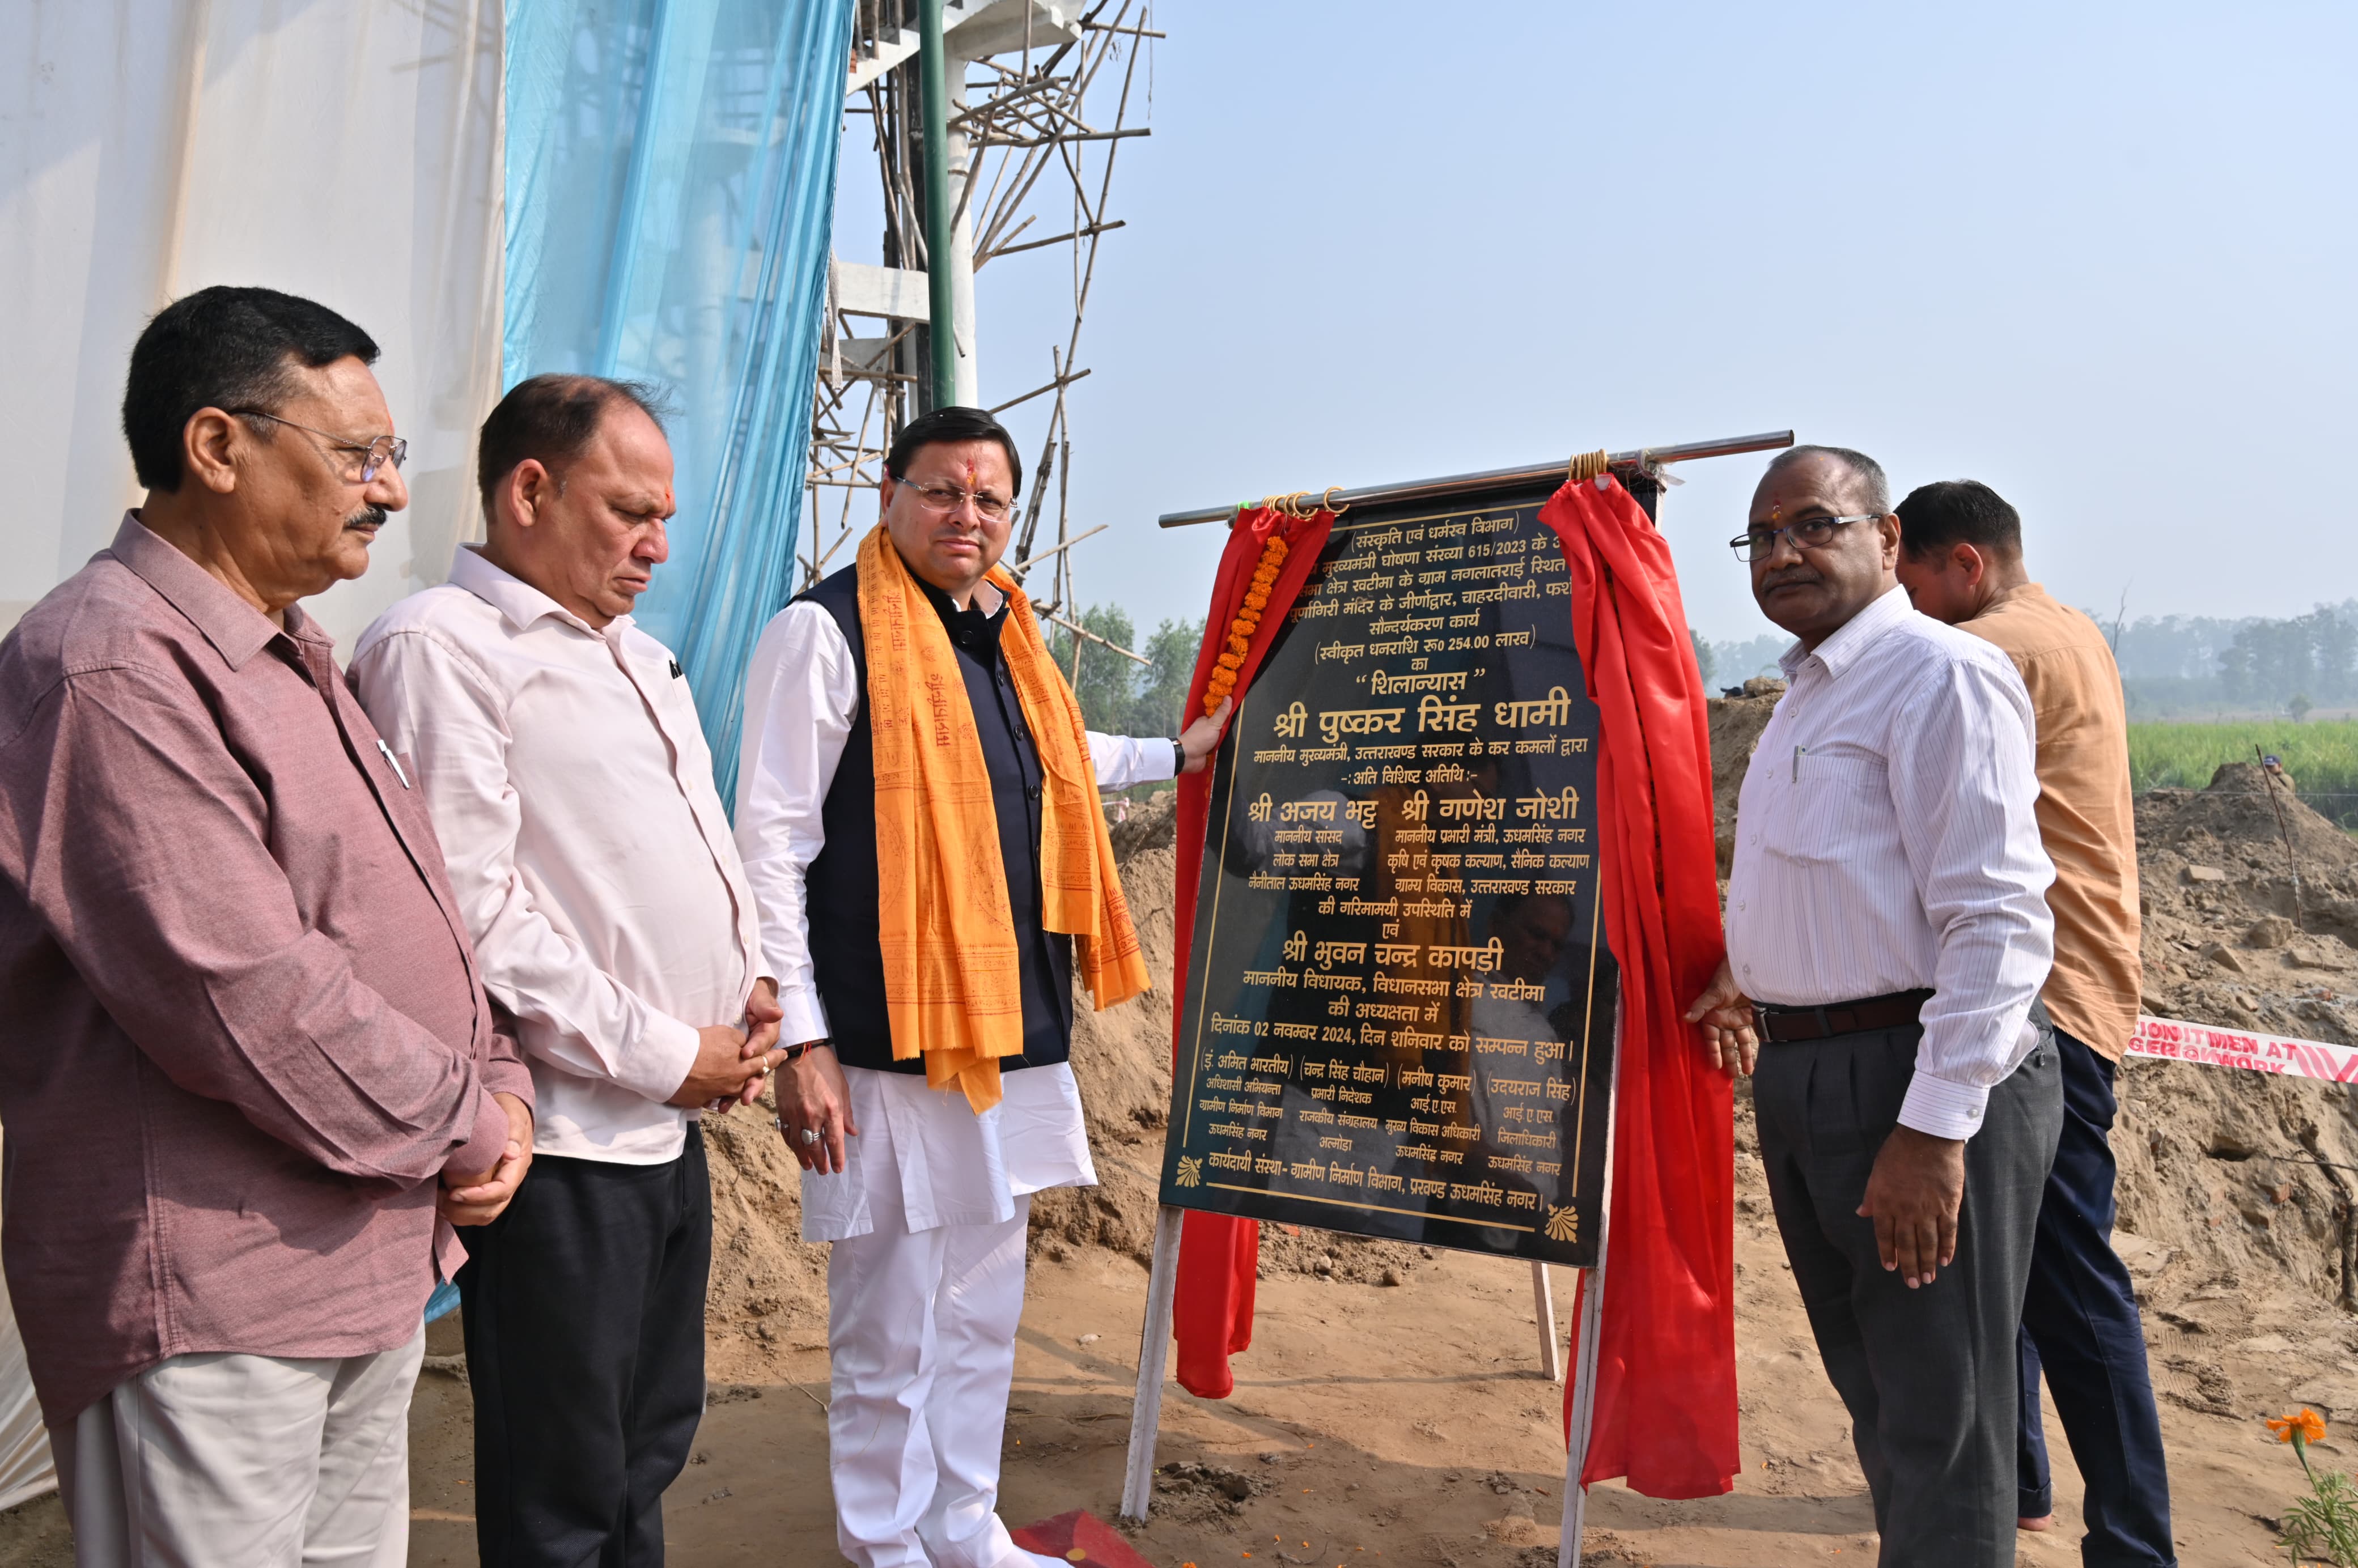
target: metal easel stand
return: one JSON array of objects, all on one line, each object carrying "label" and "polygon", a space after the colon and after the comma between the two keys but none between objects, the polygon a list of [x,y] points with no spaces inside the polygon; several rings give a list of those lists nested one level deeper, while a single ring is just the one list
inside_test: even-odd
[{"label": "metal easel stand", "polygon": [[[1593,1438],[1596,1368],[1599,1356],[1613,1186],[1615,1115],[1607,1114],[1604,1183],[1600,1198],[1595,1266],[1586,1271],[1575,1334],[1577,1342],[1571,1426],[1564,1482],[1564,1506],[1558,1568],[1580,1568],[1586,1497],[1582,1480]],[[1615,1007],[1615,1042],[1608,1103],[1617,1112],[1617,1089],[1623,1042],[1621,1008]]]},{"label": "metal easel stand", "polygon": [[1184,1210],[1164,1205],[1159,1208],[1152,1251],[1146,1310],[1142,1327],[1120,1515],[1125,1521],[1144,1522],[1152,1506],[1156,1441],[1163,1385],[1172,1342],[1176,1266]]},{"label": "metal easel stand", "polygon": [[1552,1284],[1544,1261],[1532,1262],[1534,1310],[1540,1338],[1540,1357],[1542,1373],[1552,1382],[1561,1382],[1564,1375],[1562,1347],[1558,1340]]},{"label": "metal easel stand", "polygon": [[[1165,1206],[1159,1208],[1152,1257],[1120,1513],[1124,1519],[1142,1523],[1151,1509],[1155,1451],[1163,1390],[1172,1338],[1176,1263],[1184,1210]],[[1552,1288],[1544,1262],[1532,1263],[1535,1308],[1541,1340],[1541,1368],[1551,1381],[1561,1382],[1563,1375],[1562,1348],[1557,1341]],[[1595,1338],[1589,1335],[1587,1365],[1593,1368]]]}]

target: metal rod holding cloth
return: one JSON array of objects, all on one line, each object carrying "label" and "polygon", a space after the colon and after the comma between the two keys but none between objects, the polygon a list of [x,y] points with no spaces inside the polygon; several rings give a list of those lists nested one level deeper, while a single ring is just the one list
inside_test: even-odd
[{"label": "metal rod holding cloth", "polygon": [[[1563,482],[1567,472],[1564,460],[1555,459],[1545,462],[1414,481],[1325,492],[1323,503],[1325,509],[1339,512],[1346,506],[1444,500],[1462,493],[1499,489],[1551,487]],[[1664,464],[1790,447],[1795,442],[1790,429],[1605,454],[1609,469],[1625,474],[1650,472]],[[1162,514],[1157,524],[1168,528],[1214,522],[1232,523],[1239,508],[1220,506]]]}]

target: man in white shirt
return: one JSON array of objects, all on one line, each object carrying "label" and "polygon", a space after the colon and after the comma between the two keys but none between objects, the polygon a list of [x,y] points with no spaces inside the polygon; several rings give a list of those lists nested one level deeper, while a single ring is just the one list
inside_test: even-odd
[{"label": "man in white shirt", "polygon": [[[1075,959],[1070,941],[1044,921],[1043,805],[1060,751],[1036,727],[1013,645],[1032,629],[1009,623],[1013,603],[984,579],[1006,549],[1021,462],[1006,431],[980,410],[947,406],[912,422],[886,457],[882,534],[863,546],[861,559],[789,604],[763,633],[748,675],[736,830],[776,972],[791,1061],[777,1076],[782,1125],[803,1170],[804,1239],[830,1242],[831,1469],[841,1552],[861,1568],[1009,1568],[1048,1562],[1016,1548],[993,1509],[1023,1283],[1029,1195],[1054,1186],[1095,1184],[1079,1098],[1067,1057]],[[907,999],[891,995],[879,925],[880,883],[909,872],[907,849],[880,851],[877,738],[866,610],[896,559],[914,579],[956,653],[957,673],[940,680],[932,726],[964,727],[952,704],[970,711],[997,839],[944,858],[999,863],[1020,961],[1022,1054],[997,1061],[999,1103],[978,1113],[967,1097],[928,1087],[927,1063],[894,1052]],[[1111,789],[1199,770],[1217,743],[1224,712],[1191,725],[1178,741],[1086,737],[1096,784]]]},{"label": "man in white shirt", "polygon": [[1827,1372],[1853,1417],[1853,1441],[1875,1501],[1883,1564],[2006,1566],[2015,1563],[2016,1342],[2044,1185],[2063,1119],[2060,1060],[2037,1000],[2051,963],[2052,924],[2043,894],[2054,876],[2037,827],[2032,708],[2014,665],[1993,645],[1915,612],[1895,577],[1901,532],[1880,466],[1846,449],[1796,447],[1771,461],[1736,548],[1766,615],[1799,639],[1781,659],[1790,684],[1756,750],[1741,793],[1726,910],[1728,959],[1692,1011],[1715,1065],[1752,1071],[1762,1159],[1779,1228]]},{"label": "man in white shirt", "polygon": [[710,1252],[710,1192],[697,1116],[754,1096],[776,1059],[774,985],[687,680],[669,650],[633,626],[630,611],[667,553],[665,523],[673,512],[670,449],[644,393],[592,377],[550,375],[520,383],[485,420],[478,458],[489,540],[457,551],[449,582],[396,604],[363,633],[352,664],[355,690],[425,797],[492,999],[514,1018],[537,1093],[534,1200],[469,1235],[469,1264],[458,1275],[476,1422],[478,1540],[484,1564],[619,1568],[663,1562],[661,1493],[685,1465],[704,1403],[704,1308]]}]

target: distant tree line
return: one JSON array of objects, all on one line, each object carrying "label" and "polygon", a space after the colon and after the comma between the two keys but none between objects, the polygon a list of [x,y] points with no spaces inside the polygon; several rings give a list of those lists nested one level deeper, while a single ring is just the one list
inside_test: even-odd
[{"label": "distant tree line", "polygon": [[2320,604],[2304,615],[2284,618],[2146,617],[2118,625],[2091,611],[2112,639],[2133,716],[2156,718],[2211,712],[2281,713],[2299,719],[2313,708],[2358,706],[2358,599],[2335,605]]},{"label": "distant tree line", "polygon": [[[2225,713],[2283,714],[2299,719],[2315,708],[2358,708],[2358,598],[2288,618],[2253,617],[2150,616],[2126,622],[2096,611],[2086,611],[2113,643],[2133,718],[2159,718]],[[1717,643],[1692,633],[1707,684],[1730,687],[1755,675],[1778,676],[1776,659],[1791,643],[1780,633]]]},{"label": "distant tree line", "polygon": [[1698,648],[1698,661],[1706,687],[1714,690],[1738,687],[1745,681],[1755,676],[1783,677],[1777,660],[1793,642],[1788,634],[1773,633],[1739,641],[1709,642],[1690,632]]},{"label": "distant tree line", "polygon": [[[2133,718],[2163,718],[2225,713],[2280,714],[2300,719],[2314,708],[2358,708],[2358,598],[2288,618],[2143,617],[2128,622],[2087,611],[2113,643]],[[1098,605],[1082,612],[1078,622],[1097,636],[1149,660],[1142,665],[1101,644],[1052,625],[1048,643],[1074,687],[1088,728],[1105,732],[1137,735],[1174,735],[1184,722],[1182,711],[1203,634],[1203,621],[1163,621],[1141,644],[1132,619],[1117,605]],[[1779,676],[1777,659],[1791,643],[1782,633],[1716,642],[1690,633],[1706,687],[1717,691],[1758,676]]]},{"label": "distant tree line", "polygon": [[[1098,605],[1082,611],[1077,622],[1105,643],[1081,638],[1059,626],[1048,626],[1050,650],[1073,687],[1087,729],[1106,733],[1139,736],[1175,736],[1184,726],[1182,713],[1202,640],[1204,622],[1164,620],[1141,646],[1130,617],[1118,606]],[[1141,665],[1114,648],[1126,649],[1150,661]]]}]

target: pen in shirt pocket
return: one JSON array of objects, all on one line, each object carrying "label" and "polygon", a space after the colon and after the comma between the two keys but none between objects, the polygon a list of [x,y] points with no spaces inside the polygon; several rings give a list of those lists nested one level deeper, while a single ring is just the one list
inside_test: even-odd
[{"label": "pen in shirt pocket", "polygon": [[379,738],[376,743],[379,750],[391,766],[406,790],[412,787],[398,758],[384,740]]},{"label": "pen in shirt pocket", "polygon": [[1791,781],[1798,783],[1800,762],[1809,748],[1797,744],[1793,750],[1791,768]]}]

